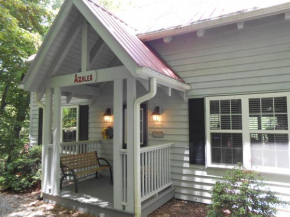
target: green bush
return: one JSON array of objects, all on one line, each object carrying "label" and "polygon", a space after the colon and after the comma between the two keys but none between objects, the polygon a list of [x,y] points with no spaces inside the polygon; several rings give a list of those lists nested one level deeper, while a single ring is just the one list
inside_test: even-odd
[{"label": "green bush", "polygon": [[285,202],[281,201],[278,197],[265,186],[265,180],[260,174],[256,172],[251,170],[247,170],[240,164],[238,167],[227,171],[225,176],[218,179],[211,192],[213,203],[211,206],[207,216],[209,217],[232,216],[234,217],[239,216],[249,217],[252,216],[258,217],[259,216],[273,216],[276,212],[275,206],[285,204]]},{"label": "green bush", "polygon": [[21,153],[20,153],[18,158],[12,162],[7,165],[5,171],[1,173],[0,180],[0,186],[2,190],[7,190],[15,192],[23,192],[39,186],[41,178],[41,146],[36,146],[29,150],[25,150]]}]

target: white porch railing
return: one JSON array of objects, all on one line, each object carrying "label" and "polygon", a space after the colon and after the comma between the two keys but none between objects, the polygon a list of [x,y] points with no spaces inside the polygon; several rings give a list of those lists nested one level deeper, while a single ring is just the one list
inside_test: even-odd
[{"label": "white porch railing", "polygon": [[95,151],[97,151],[98,145],[100,142],[100,140],[94,140],[90,141],[86,141],[68,142],[62,143],[60,144],[61,150],[61,155],[68,155],[85,153]]},{"label": "white porch railing", "polygon": [[[148,199],[153,196],[158,195],[159,192],[173,184],[171,182],[170,159],[170,148],[173,144],[168,142],[167,144],[148,146],[140,149],[140,166],[141,174],[140,172],[141,180],[141,201]],[[126,148],[121,150],[122,160],[122,205],[126,205],[127,201],[127,178],[128,174],[127,169],[127,152]]]}]

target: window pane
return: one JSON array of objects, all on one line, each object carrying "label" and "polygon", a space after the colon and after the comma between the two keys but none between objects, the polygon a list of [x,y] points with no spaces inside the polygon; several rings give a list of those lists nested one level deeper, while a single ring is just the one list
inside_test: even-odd
[{"label": "window pane", "polygon": [[234,99],[236,100],[231,100],[231,113],[234,114],[240,114],[242,113],[241,108],[241,100],[239,99]]},{"label": "window pane", "polygon": [[273,113],[273,98],[262,98],[262,113]]},{"label": "window pane", "polygon": [[228,100],[222,100],[220,101],[221,107],[221,114],[230,114],[230,101]]},{"label": "window pane", "polygon": [[249,110],[250,114],[249,119],[249,126],[250,130],[287,130],[288,128],[287,102],[287,97],[276,97],[268,98],[270,97],[266,98],[263,98],[259,99],[255,98],[253,99],[249,99]]},{"label": "window pane", "polygon": [[242,149],[243,151],[242,142],[242,134],[237,134],[223,133],[221,134],[217,133],[213,133],[211,134],[212,154],[212,162],[215,163],[236,164],[238,163],[236,162],[241,162],[241,164],[243,160]]},{"label": "window pane", "polygon": [[289,168],[289,163],[288,138],[288,134],[250,134],[251,138],[251,148],[252,162],[254,166],[263,166],[270,167],[285,168]]},{"label": "window pane", "polygon": [[63,108],[62,113],[62,138],[63,142],[71,142],[76,141],[77,131],[77,108]]},{"label": "window pane", "polygon": [[210,101],[210,114],[220,114],[219,103],[219,101]]},{"label": "window pane", "polygon": [[279,114],[275,115],[276,124],[275,129],[278,130],[287,130],[288,128],[288,115],[286,114],[280,114],[278,115]]},{"label": "window pane", "polygon": [[229,115],[225,116],[227,115],[222,115],[221,118],[221,129],[231,129],[231,123],[230,122],[231,120]]},{"label": "window pane", "polygon": [[221,149],[217,148],[212,148],[212,162],[215,163],[221,163]]},{"label": "window pane", "polygon": [[261,128],[261,116],[259,115],[250,115],[249,120],[249,129],[252,130],[260,130]]},{"label": "window pane", "polygon": [[249,110],[250,114],[253,113],[261,113],[261,111],[260,98],[255,98],[253,99],[249,99]]},{"label": "window pane", "polygon": [[241,104],[241,99],[234,99],[232,100],[223,100],[219,101],[215,100],[214,101],[210,101],[210,129],[213,130],[241,130],[242,128]]},{"label": "window pane", "polygon": [[215,130],[220,129],[220,115],[210,115],[210,129]]},{"label": "window pane", "polygon": [[242,130],[242,116],[240,115],[233,115],[232,118],[232,129],[235,130]]},{"label": "window pane", "polygon": [[274,99],[275,109],[275,113],[287,113],[287,98],[285,97],[277,97],[275,98]]},{"label": "window pane", "polygon": [[211,134],[212,138],[211,136],[212,147],[221,147],[221,134],[216,134],[215,133]]}]

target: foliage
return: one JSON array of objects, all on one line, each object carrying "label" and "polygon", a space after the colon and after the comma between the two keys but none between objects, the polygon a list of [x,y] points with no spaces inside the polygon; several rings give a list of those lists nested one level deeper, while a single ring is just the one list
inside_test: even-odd
[{"label": "foliage", "polygon": [[225,176],[219,178],[213,188],[212,193],[213,204],[207,216],[209,217],[222,216],[242,216],[246,217],[253,216],[257,217],[260,216],[273,216],[276,212],[275,206],[286,204],[280,200],[276,195],[267,188],[265,184],[265,180],[260,174],[256,172],[251,170],[246,170],[240,163],[238,167],[227,171]]},{"label": "foliage", "polygon": [[17,159],[7,165],[7,170],[3,172],[2,176],[0,178],[0,186],[2,190],[10,190],[16,192],[22,192],[35,187],[39,186],[41,178],[41,146],[35,146],[30,150],[26,147],[20,154]]},{"label": "foliage", "polygon": [[0,0],[0,158],[3,163],[3,159],[7,165],[18,157],[20,151],[24,144],[28,142],[29,110],[30,94],[18,88],[18,85],[28,69],[24,61],[33,54],[35,54],[54,17],[56,12],[51,9],[58,1],[42,0]]}]

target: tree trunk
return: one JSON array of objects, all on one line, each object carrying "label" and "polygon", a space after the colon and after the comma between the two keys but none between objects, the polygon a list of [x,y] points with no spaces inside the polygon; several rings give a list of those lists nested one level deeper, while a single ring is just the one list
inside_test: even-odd
[{"label": "tree trunk", "polygon": [[6,84],[4,88],[4,90],[2,96],[0,108],[0,116],[2,116],[4,112],[5,108],[7,104],[7,101],[6,101],[9,88],[9,84]]}]

